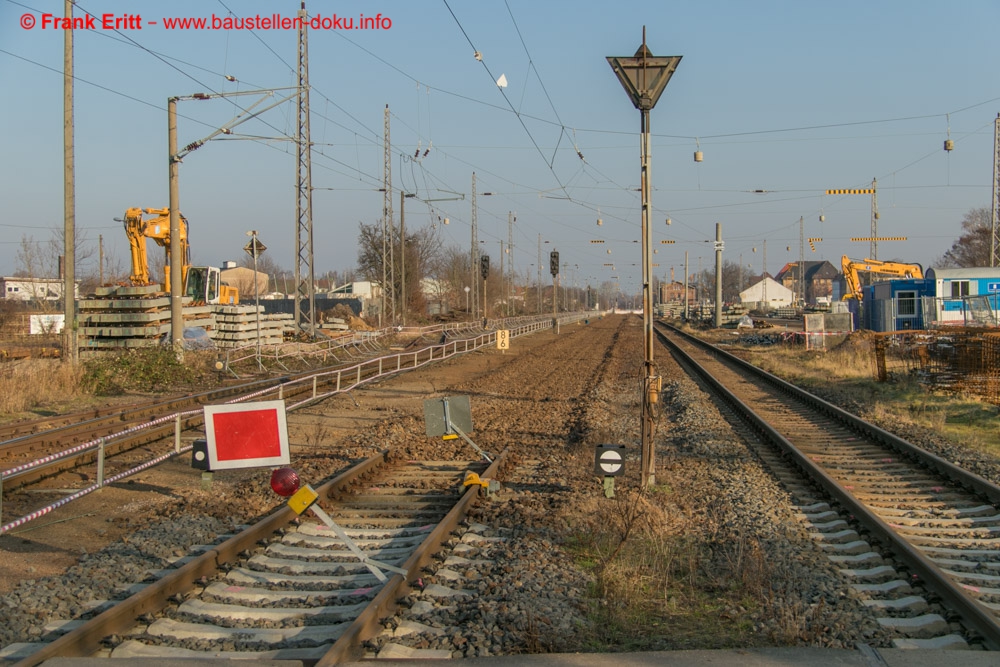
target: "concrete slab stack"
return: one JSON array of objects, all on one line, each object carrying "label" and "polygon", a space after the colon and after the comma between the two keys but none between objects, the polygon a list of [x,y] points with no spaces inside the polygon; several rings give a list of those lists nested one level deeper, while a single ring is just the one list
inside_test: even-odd
[{"label": "concrete slab stack", "polygon": [[294,318],[292,314],[279,313],[267,314],[262,306],[244,305],[231,306],[227,305],[212,306],[216,326],[210,333],[218,348],[235,348],[253,344],[257,342],[258,312],[260,320],[260,343],[264,345],[274,345],[282,343],[286,332],[291,332],[294,328]]},{"label": "concrete slab stack", "polygon": [[[94,350],[125,349],[158,345],[162,336],[170,332],[170,298],[158,284],[144,287],[116,286],[98,288],[93,296],[78,300],[78,314],[80,342],[81,349]],[[203,327],[210,330],[214,325],[214,319],[210,307],[206,305],[193,305],[191,297],[182,299],[182,309],[185,327]]]}]

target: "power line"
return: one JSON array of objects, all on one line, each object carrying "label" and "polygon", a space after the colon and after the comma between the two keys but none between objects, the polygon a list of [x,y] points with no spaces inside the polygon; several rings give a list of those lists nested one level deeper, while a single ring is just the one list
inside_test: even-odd
[{"label": "power line", "polygon": [[[552,175],[562,190],[565,192],[565,186],[560,179],[554,168],[553,164],[545,160],[545,156],[521,115],[514,107],[504,91],[503,88],[497,85],[498,90],[516,117],[539,154],[546,163]],[[446,0],[442,0],[446,7],[475,53],[479,53],[466,31]],[[479,62],[495,84],[497,80],[485,60],[480,57]]]}]

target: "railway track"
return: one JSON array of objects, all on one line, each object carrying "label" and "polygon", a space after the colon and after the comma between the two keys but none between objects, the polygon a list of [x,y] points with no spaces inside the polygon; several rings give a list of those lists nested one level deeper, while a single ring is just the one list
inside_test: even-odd
[{"label": "railway track", "polygon": [[1000,651],[1000,488],[995,485],[768,374],[719,349],[659,324],[656,331],[681,364],[702,380],[776,448],[759,452],[762,458],[798,500],[801,520],[879,617],[879,623],[897,633],[899,647],[960,648],[971,644]]},{"label": "railway track", "polygon": [[[329,664],[360,656],[361,643],[382,629],[378,622],[413,588],[422,588],[422,571],[456,529],[483,487],[463,485],[466,473],[475,472],[486,478],[496,477],[506,457],[504,452],[488,468],[485,461],[395,461],[388,449],[316,488],[322,506],[368,559],[406,571],[406,575],[384,570],[378,576],[325,524],[304,513],[299,523],[295,512],[287,506],[218,545],[206,547],[203,552],[130,597],[113,605],[54,641],[39,647],[15,664],[26,667],[56,656],[90,656],[120,658],[224,657],[262,660],[293,659]],[[437,592],[447,598],[448,590]]]},{"label": "railway track", "polygon": [[[282,399],[291,403],[346,390],[386,375],[472,349],[494,333],[480,333],[466,337],[455,337],[443,344],[417,339],[406,350],[392,357],[378,358],[243,383],[196,394],[151,401],[124,408],[108,408],[8,426],[0,430],[0,437],[14,435],[0,442],[0,480],[4,491],[11,491],[84,466],[92,466],[102,457],[109,459],[155,443],[169,443],[178,452],[182,451],[181,433],[203,429],[202,406],[252,398],[259,400]],[[126,471],[134,461],[124,458],[116,467]],[[518,330],[533,331],[541,327],[531,323]],[[163,448],[163,455],[169,454],[169,448]]]}]

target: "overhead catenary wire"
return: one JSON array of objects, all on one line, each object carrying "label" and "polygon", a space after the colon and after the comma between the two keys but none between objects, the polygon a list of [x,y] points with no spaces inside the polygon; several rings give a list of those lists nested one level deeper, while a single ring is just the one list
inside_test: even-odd
[{"label": "overhead catenary wire", "polygon": [[[355,148],[366,143],[373,145],[377,143],[371,135],[372,130],[359,121],[355,116],[350,115],[347,111],[337,106],[337,114],[341,113],[345,114],[342,118],[349,118],[350,122],[341,122],[341,116],[331,113],[328,108],[325,113],[316,114],[321,118],[353,134],[355,139]],[[576,205],[593,209],[597,207],[595,202],[602,199],[604,195],[599,195],[596,191],[604,187],[590,186],[590,189],[595,190],[594,196],[588,196],[582,191],[590,185],[584,181],[587,179],[581,178],[582,174],[578,171],[570,179],[562,179],[560,183],[567,200]],[[330,173],[367,182],[371,182],[376,179],[373,175],[365,172],[361,164],[360,157],[357,164],[348,164],[339,159],[335,150],[329,150],[323,151],[321,148],[320,153]],[[798,132],[809,128],[806,127],[799,127],[797,128],[774,129],[741,133],[732,133],[715,135],[709,134],[701,134],[702,137],[715,137],[719,138],[743,136],[766,133],[775,133],[785,131]],[[884,119],[876,121],[868,121],[848,123],[830,124],[823,126],[809,126],[812,127],[841,127],[860,124],[892,122],[894,120],[910,120],[918,118],[924,118],[935,117],[934,113],[923,116],[909,116],[904,118],[894,119]],[[557,122],[553,123],[546,119],[539,119],[563,130],[567,127],[562,121],[544,85],[539,75],[539,81],[548,98]],[[599,170],[592,165],[588,164],[584,161],[585,167],[583,167],[584,172],[589,176],[598,180],[594,175],[595,173],[602,177],[609,183],[615,182],[603,176]],[[431,173],[432,165],[415,167],[411,166],[416,169],[419,177],[423,179],[423,184],[426,189],[428,181],[426,176]],[[530,194],[539,192],[537,188],[533,188],[523,183],[520,187],[522,187],[527,191],[523,193],[514,193],[513,188],[504,188],[512,198],[522,196],[522,194]],[[139,102],[160,110],[160,105],[150,104],[141,100],[96,84],[91,84],[103,89]],[[680,210],[683,212],[702,211],[720,207],[717,205],[701,207],[689,207]],[[619,207],[609,206],[603,203],[600,206],[613,211],[606,216],[614,220],[614,210],[628,210],[628,207]],[[541,154],[544,150],[546,153],[549,149],[539,144],[534,144],[531,146],[525,146],[525,150],[535,150]],[[633,198],[638,196],[629,188],[622,186],[605,189],[608,191],[612,191],[616,190],[629,193]],[[205,69],[191,63],[185,64],[177,59],[170,61],[182,68],[197,67],[200,71]],[[279,54],[273,50],[260,35],[254,33],[253,35],[260,43],[277,56]],[[538,71],[534,66],[534,61],[531,56],[526,47],[524,51],[528,54],[529,64],[532,71],[538,76]],[[476,164],[472,164],[477,161],[474,159],[467,163],[481,173],[486,174],[486,170],[482,169],[482,165]],[[505,108],[499,105],[489,105],[495,108],[504,111],[506,113],[516,113],[516,110],[512,108]],[[524,47],[524,40],[516,21],[514,21],[514,26],[522,43]],[[551,213],[546,213],[545,219],[562,222],[557,216],[553,217]],[[932,154],[928,154],[909,164],[903,167],[903,169],[929,157]],[[792,201],[785,198],[768,198],[772,202]],[[470,97],[466,97],[471,103],[482,104],[483,102]],[[270,147],[283,151],[287,153],[288,147],[274,146]],[[962,110],[971,109],[986,103],[986,102],[975,105],[970,105]],[[508,12],[514,20],[510,5],[505,2]],[[426,84],[421,84],[426,86],[429,95],[431,89],[438,90],[438,89]],[[556,175],[557,181],[560,177],[566,175],[560,170]],[[738,207],[740,204],[733,204],[725,205],[726,208]],[[566,224],[566,228],[580,229],[572,224]],[[123,41],[116,36],[108,35],[109,39],[113,37],[116,41]],[[420,181],[414,175],[414,180],[415,188]],[[453,219],[460,220],[461,216],[451,215]],[[621,132],[622,135],[631,135],[634,133],[628,132]],[[226,4],[220,0],[220,4],[228,10]],[[753,206],[758,202],[751,202],[745,205]],[[170,57],[160,53],[161,57],[169,59]],[[627,222],[632,222],[626,217],[621,218]],[[526,114],[521,114],[526,118],[533,118]],[[523,208],[523,204],[519,204],[518,208]],[[190,119],[196,122],[202,122],[195,119]],[[552,161],[547,161],[547,164],[551,165]],[[51,71],[58,72],[53,67]],[[507,180],[521,180],[519,179],[504,179]],[[343,34],[339,33],[337,35],[343,37]],[[353,127],[351,123],[357,123]],[[976,187],[974,186],[962,186],[965,187]],[[677,213],[672,210],[671,214]],[[207,122],[202,124],[208,126]],[[418,131],[418,135],[423,133]],[[150,49],[144,49],[152,52]],[[548,157],[543,154],[542,157]]]}]

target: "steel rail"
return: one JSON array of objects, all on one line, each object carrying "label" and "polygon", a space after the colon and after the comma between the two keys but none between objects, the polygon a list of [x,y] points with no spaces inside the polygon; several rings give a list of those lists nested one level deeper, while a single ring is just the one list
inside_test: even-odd
[{"label": "steel rail", "polygon": [[[354,365],[334,370],[308,372],[267,381],[257,381],[241,386],[250,387],[263,384],[264,388],[238,397],[231,402],[248,400],[276,391],[278,400],[286,398],[286,392],[292,397],[311,392],[311,396],[289,407],[289,411],[301,408],[339,393],[347,392],[360,385],[460,354],[464,354],[494,343],[497,335],[495,331],[488,331],[472,338],[458,339],[408,352],[367,360]],[[100,445],[94,444],[92,448],[73,452],[71,456],[54,455],[43,465],[28,465],[34,470],[0,471],[0,494],[5,480],[18,477],[20,486],[93,461],[97,455],[92,451]],[[130,429],[103,440],[107,453],[117,454],[166,437],[171,429],[176,432],[177,426],[154,426],[154,432],[144,435],[137,435],[110,445],[116,437],[124,436]],[[550,328],[551,321],[546,318],[526,318],[511,330],[511,338]],[[183,429],[194,428],[203,425],[203,415],[197,414],[182,415]],[[577,313],[560,318],[565,322],[579,321],[590,315]],[[396,360],[395,368],[386,368],[386,360]],[[34,512],[26,516],[42,516],[45,512]],[[321,387],[331,387],[330,391],[319,393]],[[21,525],[25,516],[14,523]],[[342,380],[349,375],[346,386]],[[166,415],[154,421],[166,420]],[[203,392],[199,397],[213,392]],[[403,366],[404,357],[409,361]],[[420,359],[425,352],[426,359]]]},{"label": "steel rail", "polygon": [[[421,576],[422,569],[432,558],[450,534],[467,515],[469,507],[479,496],[482,486],[472,484],[457,503],[407,560],[402,567],[407,573],[406,577],[395,574],[366,608],[352,623],[317,663],[315,667],[325,667],[359,659],[362,655],[362,643],[382,631],[380,620],[395,610],[399,599],[409,594],[416,579]],[[505,448],[481,476],[483,478],[494,478],[507,461],[509,450]]]},{"label": "steel rail", "polygon": [[[266,518],[199,556],[171,573],[16,663],[14,667],[32,667],[54,657],[86,657],[99,650],[102,639],[110,635],[123,633],[132,627],[140,616],[157,612],[169,604],[171,597],[189,590],[199,578],[213,575],[224,565],[238,558],[240,553],[252,548],[259,542],[294,520],[298,515],[285,504]],[[387,464],[389,449],[383,451],[336,476],[316,489],[320,497],[328,497],[342,491],[355,482]]]},{"label": "steel rail", "polygon": [[728,352],[677,329],[670,327],[677,334],[733,364],[757,375],[772,385],[840,421],[856,431],[863,433],[881,443],[890,447],[916,463],[940,473],[956,483],[971,491],[982,495],[995,503],[1000,503],[1000,487],[980,476],[956,465],[848,412],[801,388],[767,372]]},{"label": "steel rail", "polygon": [[[901,536],[857,498],[820,468],[768,423],[665,335],[660,331],[660,338],[678,358],[691,368],[728,403],[770,441],[776,445],[827,492],[851,512],[875,537],[891,547],[897,557],[921,577],[925,584],[961,616],[964,624],[978,632],[990,650],[1000,650],[1000,624],[992,613],[960,588],[934,563]],[[687,334],[670,328],[693,344],[716,354],[787,392],[851,426],[855,430],[893,447],[902,444],[908,445],[898,450],[911,456],[928,457],[928,467],[935,467],[943,462],[955,477],[977,483],[977,487],[991,488],[990,499],[1000,494],[1000,488],[984,479],[961,469],[867,422],[716,347]]]}]

